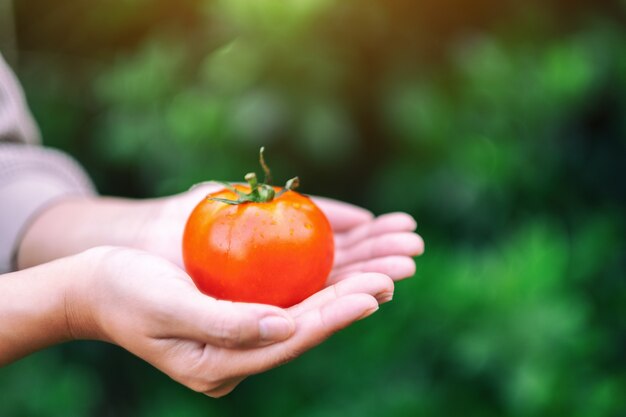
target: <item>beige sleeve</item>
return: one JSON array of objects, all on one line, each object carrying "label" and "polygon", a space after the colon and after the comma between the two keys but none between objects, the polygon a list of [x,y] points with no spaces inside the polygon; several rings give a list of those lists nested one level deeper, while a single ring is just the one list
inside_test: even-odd
[{"label": "beige sleeve", "polygon": [[92,183],[80,165],[68,156],[61,152],[36,146],[40,141],[39,132],[27,107],[23,93],[14,75],[0,56],[0,274],[13,270],[13,263],[16,249],[23,233],[31,220],[42,210],[57,199],[70,195],[90,195],[96,193]]},{"label": "beige sleeve", "polygon": [[17,247],[26,228],[37,214],[58,199],[68,196],[86,196],[95,194],[95,190],[89,178],[79,164],[62,152],[32,145],[0,143],[0,274],[14,270],[14,259]]}]

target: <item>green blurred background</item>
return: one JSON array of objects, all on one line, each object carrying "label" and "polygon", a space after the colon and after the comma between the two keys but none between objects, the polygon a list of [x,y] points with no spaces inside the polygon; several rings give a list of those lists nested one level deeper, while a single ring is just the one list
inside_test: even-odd
[{"label": "green blurred background", "polygon": [[349,200],[379,213],[400,210],[414,214],[428,246],[413,279],[398,283],[394,302],[290,364],[246,381],[230,396],[216,401],[189,391],[117,347],[83,341],[46,350],[0,370],[0,416],[222,416],[569,416],[626,416],[626,58],[626,2],[562,0],[373,0],[182,0],[21,1],[12,5],[4,0],[0,21],[3,50],[18,72],[47,145],[64,149],[84,164],[102,193],[136,197],[160,196],[184,190],[193,183],[212,178],[235,180],[256,167],[257,150],[264,144],[276,178],[301,177],[304,191]]}]

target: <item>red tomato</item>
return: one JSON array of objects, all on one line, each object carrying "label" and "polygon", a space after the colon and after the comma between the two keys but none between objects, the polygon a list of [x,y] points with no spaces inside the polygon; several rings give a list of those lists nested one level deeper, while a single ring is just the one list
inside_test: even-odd
[{"label": "red tomato", "polygon": [[[288,307],[298,303],[323,288],[333,264],[334,244],[331,227],[326,217],[310,198],[293,191],[287,191],[268,202],[247,202],[235,205],[214,200],[210,198],[236,199],[237,195],[231,190],[225,189],[210,195],[199,203],[190,215],[184,232],[183,245],[183,255],[185,267],[197,286],[202,292],[215,298],[236,301],[270,304],[282,307]],[[236,185],[237,190],[249,192],[251,187]],[[281,189],[273,188],[277,193]]]}]

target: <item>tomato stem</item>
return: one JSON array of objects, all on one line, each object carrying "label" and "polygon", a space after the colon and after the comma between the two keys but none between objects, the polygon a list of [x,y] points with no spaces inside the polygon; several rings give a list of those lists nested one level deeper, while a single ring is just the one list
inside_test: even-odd
[{"label": "tomato stem", "polygon": [[258,188],[258,180],[256,174],[257,173],[252,172],[247,174],[246,174],[244,178],[248,183],[250,187],[251,191],[251,193],[256,193]]},{"label": "tomato stem", "polygon": [[292,191],[299,187],[300,181],[298,177],[294,177],[287,181],[284,187],[276,194],[274,188],[270,185],[271,177],[271,172],[264,159],[264,147],[261,147],[259,155],[260,164],[265,174],[265,178],[263,183],[259,183],[255,172],[251,172],[245,175],[245,179],[250,187],[250,192],[247,194],[235,188],[232,184],[224,182],[218,182],[237,195],[237,200],[213,197],[206,197],[212,200],[233,205],[237,205],[252,202],[261,203],[270,202],[288,191]]},{"label": "tomato stem", "polygon": [[271,184],[272,180],[271,173],[270,169],[266,163],[264,157],[264,152],[265,148],[266,147],[262,146],[259,153],[259,158],[260,164],[263,170],[265,175],[263,183],[267,184]]}]

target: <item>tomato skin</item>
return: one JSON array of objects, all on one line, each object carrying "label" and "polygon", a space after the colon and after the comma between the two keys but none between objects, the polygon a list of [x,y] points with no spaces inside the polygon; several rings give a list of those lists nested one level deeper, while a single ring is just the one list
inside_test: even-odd
[{"label": "tomato skin", "polygon": [[[323,288],[333,264],[334,244],[331,226],[322,211],[307,197],[293,191],[287,191],[279,197],[269,202],[232,205],[204,198],[192,212],[186,224],[183,239],[183,258],[186,269],[200,291],[215,298],[236,301],[270,304],[282,307],[291,307]],[[232,191],[225,189],[208,196],[236,200]],[[249,193],[249,187],[237,185],[238,189]]]}]

